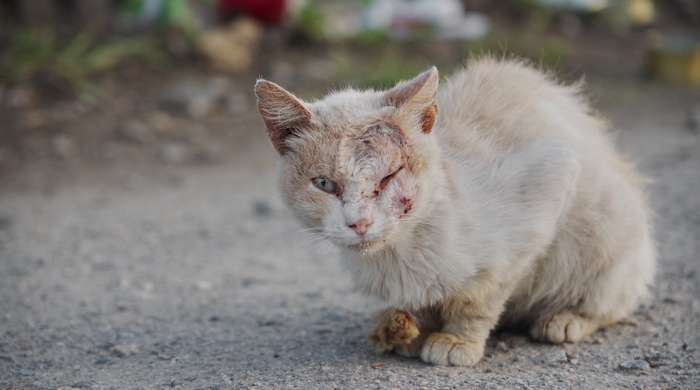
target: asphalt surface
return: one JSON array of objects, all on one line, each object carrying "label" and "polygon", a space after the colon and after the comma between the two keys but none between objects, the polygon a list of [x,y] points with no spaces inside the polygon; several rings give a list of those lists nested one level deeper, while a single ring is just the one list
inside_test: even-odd
[{"label": "asphalt surface", "polygon": [[659,270],[653,299],[625,324],[600,332],[579,345],[554,346],[535,343],[517,332],[492,335],[484,360],[472,368],[434,367],[415,360],[371,354],[366,343],[370,316],[382,303],[355,293],[332,246],[311,241],[278,199],[274,181],[274,156],[261,127],[239,129],[251,133],[249,141],[231,151],[231,158],[217,164],[148,166],[123,160],[102,168],[77,166],[60,172],[48,163],[29,164],[0,185],[0,389],[213,389],[248,388],[345,389],[476,388],[511,389],[607,388],[700,389],[700,136],[686,127],[685,110],[700,101],[695,95],[646,87],[622,88],[599,85],[597,107],[613,118],[621,148],[654,180],[650,186],[651,202],[657,214],[656,235],[659,245]]}]

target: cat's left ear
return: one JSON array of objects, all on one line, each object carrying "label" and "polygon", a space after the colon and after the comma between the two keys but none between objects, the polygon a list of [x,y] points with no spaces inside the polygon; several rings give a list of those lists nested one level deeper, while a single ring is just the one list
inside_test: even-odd
[{"label": "cat's left ear", "polygon": [[389,90],[385,92],[384,98],[387,105],[396,107],[399,111],[400,115],[406,115],[410,116],[412,120],[417,120],[422,132],[427,134],[431,132],[436,120],[437,112],[437,103],[436,98],[439,82],[439,73],[436,67],[434,66],[410,80],[401,82]]}]

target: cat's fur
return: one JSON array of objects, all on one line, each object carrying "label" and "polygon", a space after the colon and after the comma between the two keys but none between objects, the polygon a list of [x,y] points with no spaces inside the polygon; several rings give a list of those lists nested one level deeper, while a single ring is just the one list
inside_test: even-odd
[{"label": "cat's fur", "polygon": [[[261,79],[256,85],[259,109],[281,158],[280,185],[286,202],[304,224],[339,245],[359,290],[382,297],[393,307],[382,313],[370,339],[377,350],[392,350],[437,364],[472,365],[481,359],[488,334],[498,324],[527,324],[534,338],[556,343],[578,341],[600,327],[613,324],[632,312],[647,292],[655,271],[655,248],[651,237],[650,216],[641,180],[631,165],[618,155],[606,131],[606,124],[593,114],[576,86],[565,86],[522,62],[485,59],[474,61],[447,79],[438,92],[439,76],[435,67],[387,91],[348,89],[332,93],[318,101],[305,103],[275,84]],[[324,176],[336,184],[331,194],[318,189],[311,179]],[[357,223],[362,223],[364,234],[358,234]],[[394,173],[385,184],[382,178]]]}]

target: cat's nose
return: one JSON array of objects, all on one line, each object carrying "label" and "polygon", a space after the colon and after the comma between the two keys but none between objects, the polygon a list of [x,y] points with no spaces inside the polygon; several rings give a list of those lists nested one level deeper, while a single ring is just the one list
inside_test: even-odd
[{"label": "cat's nose", "polygon": [[368,218],[363,218],[353,223],[348,225],[348,227],[349,227],[355,231],[359,236],[364,236],[373,222],[374,221]]}]

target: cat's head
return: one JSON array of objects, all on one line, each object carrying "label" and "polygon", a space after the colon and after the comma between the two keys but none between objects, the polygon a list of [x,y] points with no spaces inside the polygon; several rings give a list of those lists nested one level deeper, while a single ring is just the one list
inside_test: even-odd
[{"label": "cat's head", "polygon": [[373,252],[399,239],[417,217],[425,213],[431,192],[431,175],[435,174],[439,159],[439,149],[432,133],[437,113],[436,95],[439,81],[438,71],[434,66],[411,80],[400,83],[386,91],[348,89],[331,93],[322,99],[314,102],[304,102],[276,84],[265,80],[258,80],[255,87],[259,111],[267,128],[270,140],[281,157],[280,187],[286,202],[305,225],[337,245],[366,253]]}]

